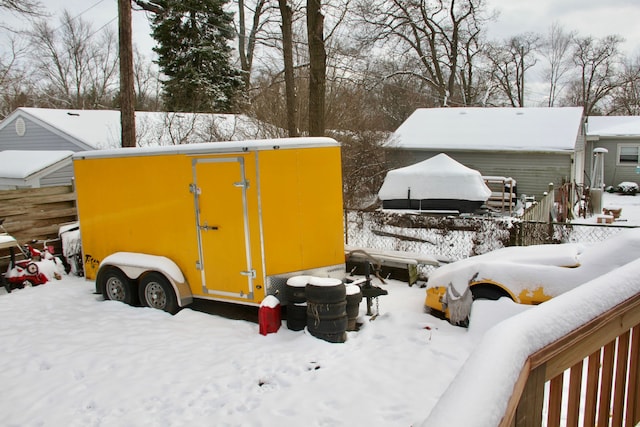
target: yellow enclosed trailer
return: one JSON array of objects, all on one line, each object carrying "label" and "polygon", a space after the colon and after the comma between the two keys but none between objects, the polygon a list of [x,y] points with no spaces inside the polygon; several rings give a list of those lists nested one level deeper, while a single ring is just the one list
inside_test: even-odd
[{"label": "yellow enclosed trailer", "polygon": [[305,274],[326,277],[342,278],[345,272],[344,257],[340,148],[337,142],[328,138],[293,138],[256,141],[223,142],[160,147],[131,148],[85,152],[74,155],[74,165],[79,219],[86,279],[96,280],[96,291],[108,299],[149,306],[173,312],[187,305],[195,298],[231,301],[256,306],[268,295],[276,294],[281,300],[286,280],[291,276]]}]

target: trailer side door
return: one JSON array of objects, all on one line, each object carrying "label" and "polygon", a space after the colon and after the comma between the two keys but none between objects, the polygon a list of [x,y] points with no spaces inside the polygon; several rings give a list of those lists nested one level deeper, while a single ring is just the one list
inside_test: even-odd
[{"label": "trailer side door", "polygon": [[198,236],[199,258],[197,267],[201,270],[203,293],[215,298],[238,298],[254,301],[254,280],[256,276],[251,257],[251,238],[250,234],[247,191],[250,184],[246,178],[244,157],[238,157],[208,158],[193,159],[193,180],[192,191],[194,195],[196,224]]}]

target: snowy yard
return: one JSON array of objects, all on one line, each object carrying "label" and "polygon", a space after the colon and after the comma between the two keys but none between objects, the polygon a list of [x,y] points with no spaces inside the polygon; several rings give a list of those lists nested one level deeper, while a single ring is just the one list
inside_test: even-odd
[{"label": "snowy yard", "polygon": [[287,330],[285,321],[277,333],[263,336],[258,333],[258,324],[185,309],[174,316],[153,309],[132,307],[93,295],[93,284],[80,278],[66,277],[59,281],[0,295],[0,352],[4,358],[0,379],[0,409],[4,425],[76,425],[80,426],[143,425],[212,425],[409,426],[423,420],[473,349],[487,324],[493,322],[485,312],[468,332],[423,313],[424,289],[396,282],[384,285],[390,294],[379,298],[381,315],[372,323],[367,319],[365,300],[361,305],[361,330],[349,333],[345,344],[330,344],[305,333]]},{"label": "snowy yard", "polygon": [[[174,316],[153,309],[132,307],[93,295],[94,283],[70,275],[41,286],[8,293],[0,289],[0,352],[4,361],[0,376],[0,411],[3,425],[18,426],[164,426],[168,425],[217,426],[342,426],[417,426],[427,417],[490,326],[518,312],[531,310],[504,300],[474,303],[470,328],[466,331],[423,313],[425,289],[395,281],[382,285],[390,294],[379,298],[380,316],[369,322],[365,300],[360,305],[361,330],[349,333],[345,344],[329,344],[308,334],[287,330],[285,321],[277,334],[259,335],[258,324],[185,309]],[[622,216],[627,224],[638,224],[632,215],[640,213],[640,197],[615,198],[616,204],[624,203]]]}]

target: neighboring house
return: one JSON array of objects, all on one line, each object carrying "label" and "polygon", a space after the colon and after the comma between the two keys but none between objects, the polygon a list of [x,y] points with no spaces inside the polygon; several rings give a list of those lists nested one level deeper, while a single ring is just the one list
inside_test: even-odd
[{"label": "neighboring house", "polygon": [[11,190],[23,188],[35,188],[69,184],[69,174],[73,175],[72,157],[73,151],[34,151],[6,150],[0,152],[0,190]]},{"label": "neighboring house", "polygon": [[508,177],[516,180],[518,193],[539,196],[547,191],[550,183],[558,186],[564,182],[572,181],[583,184],[584,155],[583,110],[579,107],[565,108],[428,108],[416,110],[394,133],[388,143],[388,157],[390,169],[415,164],[443,152],[465,166],[479,171],[483,176]]},{"label": "neighboring house", "polygon": [[[113,110],[79,110],[28,108],[19,108],[0,122],[0,152],[7,150],[32,151],[69,151],[74,152],[112,148],[119,148],[121,144],[120,112]],[[270,138],[284,136],[282,130],[243,115],[152,112],[136,112],[136,137],[138,146],[172,145],[205,142]],[[58,170],[58,184],[71,184],[73,176],[72,164]],[[49,166],[57,165],[59,160],[53,155]],[[0,169],[0,178],[7,178],[2,169]],[[47,185],[45,180],[39,185]]]},{"label": "neighboring house", "polygon": [[[617,186],[622,182],[633,182],[640,183],[640,116],[589,116],[585,124],[587,140],[585,150],[589,155],[585,170],[591,178],[593,171],[593,150],[597,148],[605,148],[609,151],[604,155],[604,178],[605,186]],[[586,180],[584,184],[589,185],[591,180]]]}]

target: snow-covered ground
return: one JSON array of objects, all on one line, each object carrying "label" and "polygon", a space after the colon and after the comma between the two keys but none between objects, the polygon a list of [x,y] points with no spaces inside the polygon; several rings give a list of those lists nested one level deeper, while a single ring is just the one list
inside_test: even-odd
[{"label": "snow-covered ground", "polygon": [[[379,298],[380,315],[372,322],[366,314],[365,300],[360,304],[360,331],[348,332],[347,342],[333,345],[303,332],[288,331],[285,321],[277,334],[259,335],[259,324],[186,309],[173,316],[160,311],[107,301],[93,294],[93,283],[70,275],[44,285],[11,292],[0,291],[0,352],[3,364],[0,373],[0,406],[2,426],[156,426],[179,425],[202,426],[358,426],[415,426],[425,420],[488,329],[505,318],[530,309],[505,301],[474,303],[470,329],[462,329],[423,313],[425,289],[394,281],[382,286],[390,293]],[[629,224],[640,225],[640,197],[609,195],[605,202],[623,206],[622,218]],[[479,394],[485,393],[487,384],[479,383]]]},{"label": "snow-covered ground", "polygon": [[215,426],[356,426],[408,426],[424,419],[476,344],[486,326],[494,322],[495,310],[488,310],[486,321],[479,321],[468,331],[423,314],[424,290],[397,281],[384,285],[390,295],[379,297],[380,316],[369,322],[364,300],[361,305],[361,330],[349,333],[345,344],[330,344],[303,332],[288,331],[285,321],[277,334],[260,335],[258,324],[185,309],[174,316],[148,308],[135,308],[93,295],[93,284],[80,278],[68,277],[40,286],[0,295],[0,353],[4,357],[0,374],[0,410],[3,425],[86,426],[164,426],[168,425]]}]

